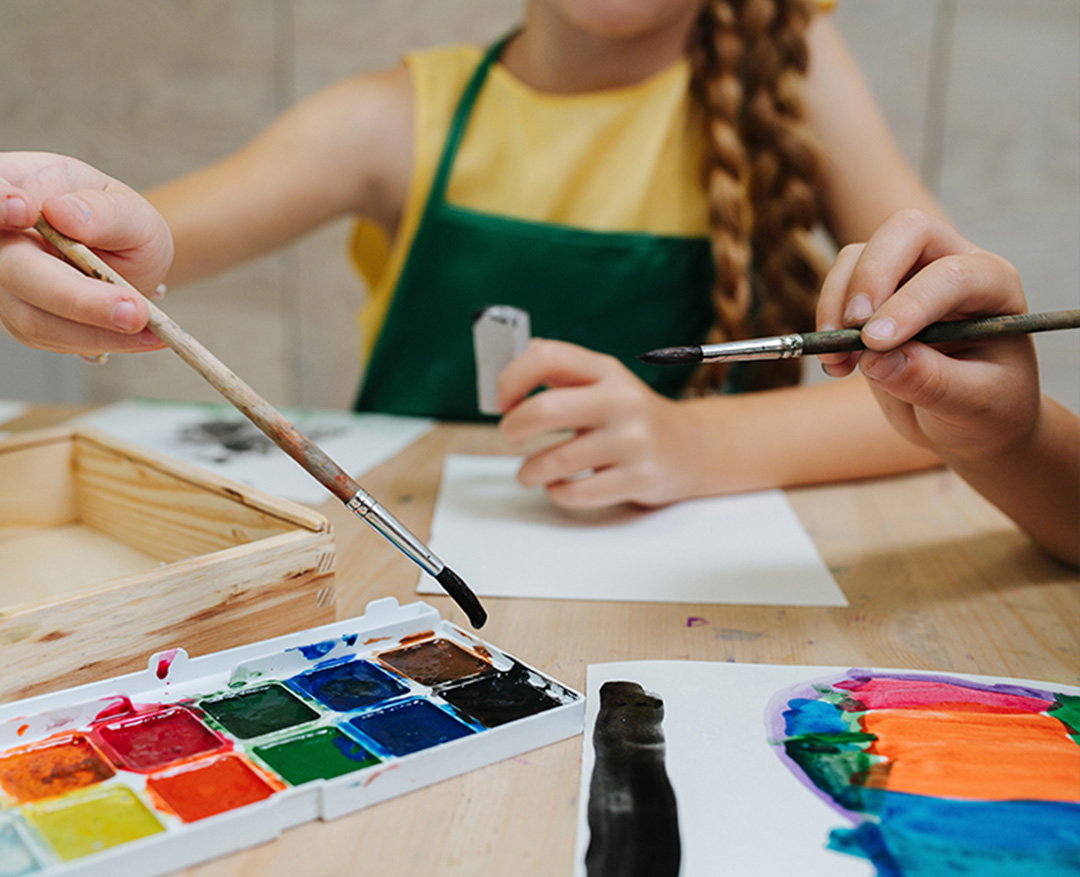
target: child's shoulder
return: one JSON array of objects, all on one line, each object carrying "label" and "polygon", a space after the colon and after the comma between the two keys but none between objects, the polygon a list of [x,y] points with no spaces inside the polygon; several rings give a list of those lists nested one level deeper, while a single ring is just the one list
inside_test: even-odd
[{"label": "child's shoulder", "polygon": [[459,43],[411,50],[404,54],[405,64],[418,73],[457,77],[469,76],[481,59],[483,51],[480,47],[472,44]]}]

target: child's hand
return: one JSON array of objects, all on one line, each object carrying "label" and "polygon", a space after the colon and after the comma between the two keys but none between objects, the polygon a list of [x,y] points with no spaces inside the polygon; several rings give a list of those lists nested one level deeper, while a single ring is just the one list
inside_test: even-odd
[{"label": "child's hand", "polygon": [[30,346],[59,352],[92,355],[113,351],[123,352],[159,349],[163,344],[145,328],[148,316],[145,300],[129,290],[87,277],[60,257],[33,229],[40,213],[60,232],[92,248],[133,285],[145,293],[155,290],[164,278],[173,256],[172,238],[162,217],[133,190],[77,160],[44,153],[0,153],[0,175],[9,185],[0,184],[0,319],[16,339]]},{"label": "child's hand", "polygon": [[[499,427],[506,437],[517,443],[550,431],[571,430],[575,435],[526,459],[517,476],[524,486],[544,485],[553,503],[568,508],[595,508],[628,501],[654,507],[685,497],[691,492],[685,482],[693,455],[685,452],[678,404],[652,391],[615,358],[560,341],[534,339],[525,353],[511,362],[501,373],[498,386],[498,406],[505,413]],[[527,395],[541,385],[549,388],[533,396]]]},{"label": "child's hand", "polygon": [[818,329],[861,326],[867,352],[820,355],[827,374],[846,376],[856,365],[869,380],[878,401],[893,426],[908,439],[935,452],[951,463],[990,457],[1022,442],[1035,427],[1041,401],[1033,344],[1028,336],[932,347],[907,340],[927,325],[940,320],[1023,313],[1028,310],[1018,272],[1007,261],[968,242],[944,221],[912,209],[892,215],[866,244],[844,247],[824,281],[817,313]]}]

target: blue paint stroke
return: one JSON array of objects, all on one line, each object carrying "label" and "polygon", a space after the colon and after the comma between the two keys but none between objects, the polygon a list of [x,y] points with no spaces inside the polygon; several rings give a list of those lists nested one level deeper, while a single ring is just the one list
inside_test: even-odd
[{"label": "blue paint stroke", "polygon": [[785,723],[784,731],[787,736],[792,737],[810,734],[846,733],[851,730],[841,714],[831,703],[805,698],[794,698],[789,703],[789,708],[783,712]]},{"label": "blue paint stroke", "polygon": [[875,821],[867,821],[853,829],[836,829],[830,835],[829,848],[870,859],[882,877],[978,874],[982,877],[1063,877],[1080,874],[1080,804],[1042,801],[968,801],[936,798],[882,790]]}]

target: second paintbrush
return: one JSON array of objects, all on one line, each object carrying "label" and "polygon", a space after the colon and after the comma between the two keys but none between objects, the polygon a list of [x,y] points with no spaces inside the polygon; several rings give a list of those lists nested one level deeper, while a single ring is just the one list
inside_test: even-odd
[{"label": "second paintbrush", "polygon": [[[652,350],[637,356],[644,362],[662,365],[678,365],[708,362],[724,362],[783,359],[826,353],[851,352],[866,349],[859,328],[788,334],[705,345],[683,345]],[[1031,333],[1080,327],[1080,309],[1054,312],[1000,316],[933,323],[915,335],[913,339],[927,344],[983,340]]]}]

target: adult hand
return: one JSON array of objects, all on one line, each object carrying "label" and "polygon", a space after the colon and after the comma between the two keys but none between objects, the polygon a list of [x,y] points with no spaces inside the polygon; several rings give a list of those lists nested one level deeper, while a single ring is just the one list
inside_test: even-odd
[{"label": "adult hand", "polygon": [[[687,469],[694,455],[687,452],[691,438],[681,417],[679,404],[655,393],[613,357],[560,341],[534,339],[525,353],[510,363],[499,377],[497,403],[504,414],[499,429],[515,444],[550,431],[571,430],[573,436],[526,459],[518,472],[518,482],[527,487],[542,485],[554,503],[565,508],[586,509],[628,502],[649,506],[659,506],[689,496],[693,473]],[[537,387],[548,388],[529,397]]]},{"label": "adult hand", "polygon": [[164,346],[146,327],[148,315],[145,299],[130,290],[90,278],[63,260],[33,228],[40,214],[59,232],[92,248],[143,294],[155,290],[164,278],[173,257],[172,237],[162,217],[132,189],[77,160],[47,153],[0,153],[0,214],[0,319],[15,338],[29,346],[53,351],[86,355],[152,350]]},{"label": "adult hand", "polygon": [[909,339],[933,321],[1027,312],[1020,276],[1009,262],[972,244],[941,219],[913,209],[893,214],[866,243],[843,248],[825,279],[816,315],[819,330],[860,326],[867,352],[820,355],[825,371],[832,376],[845,376],[856,366],[869,380],[877,399],[892,425],[909,440],[935,451],[948,462],[990,456],[1023,441],[1035,427],[1041,400],[1033,343],[1026,336],[931,347]]}]

